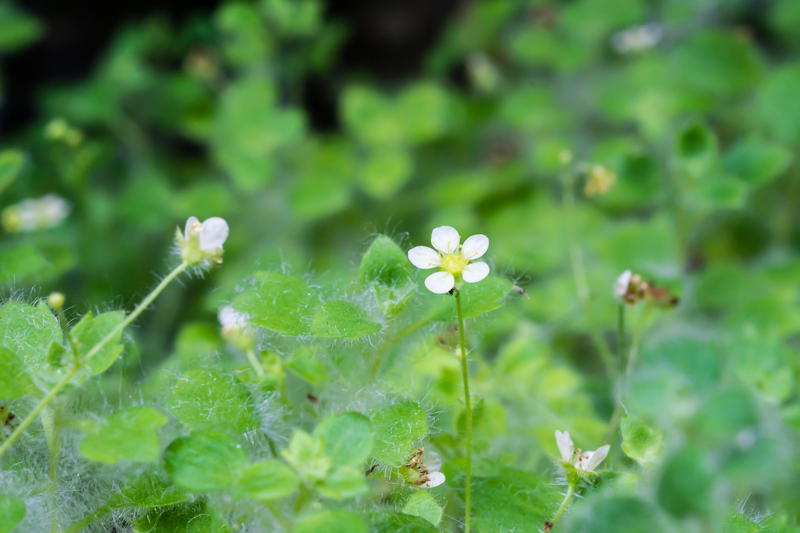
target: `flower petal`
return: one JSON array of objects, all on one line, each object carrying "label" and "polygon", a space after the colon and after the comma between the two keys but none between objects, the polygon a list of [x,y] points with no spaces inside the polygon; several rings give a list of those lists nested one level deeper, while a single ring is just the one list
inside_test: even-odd
[{"label": "flower petal", "polygon": [[453,274],[445,271],[439,271],[428,276],[425,281],[425,285],[432,293],[443,294],[448,292],[455,286],[455,280]]},{"label": "flower petal", "polygon": [[483,262],[469,263],[462,271],[463,280],[469,283],[476,283],[486,278],[490,271],[490,268],[487,263]]},{"label": "flower petal", "polygon": [[418,268],[423,269],[435,268],[441,265],[441,259],[439,254],[434,250],[425,246],[417,246],[408,251],[408,257],[411,263]]},{"label": "flower petal", "polygon": [[562,432],[556,429],[555,436],[562,460],[571,463],[573,458],[574,444],[570,437],[568,432]]},{"label": "flower petal", "polygon": [[218,313],[218,320],[223,327],[235,326],[242,327],[246,327],[249,317],[249,315],[236,310],[230,305],[221,307]]},{"label": "flower petal", "polygon": [[605,445],[592,452],[585,452],[589,456],[584,469],[587,471],[593,471],[606,457],[610,449],[610,445]]},{"label": "flower petal", "polygon": [[626,270],[616,279],[614,287],[614,297],[618,299],[622,299],[625,295],[627,293],[630,282],[632,275],[631,270]]},{"label": "flower petal", "polygon": [[184,239],[189,240],[191,231],[195,226],[199,224],[199,220],[194,216],[190,216],[185,224]]},{"label": "flower petal", "polygon": [[421,485],[421,487],[428,488],[432,488],[440,485],[444,483],[446,479],[444,474],[440,472],[432,472],[428,474],[429,480]]},{"label": "flower petal", "polygon": [[458,248],[460,241],[460,237],[458,233],[454,228],[447,226],[436,227],[432,232],[432,236],[431,241],[435,249],[447,254],[454,252]]},{"label": "flower petal", "polygon": [[484,255],[488,249],[489,245],[489,239],[484,235],[478,234],[469,237],[464,243],[462,247],[462,253],[464,258],[471,261]]},{"label": "flower petal", "polygon": [[229,228],[227,223],[224,219],[217,217],[212,217],[203,222],[199,240],[200,250],[208,252],[221,248],[228,236],[229,232]]}]

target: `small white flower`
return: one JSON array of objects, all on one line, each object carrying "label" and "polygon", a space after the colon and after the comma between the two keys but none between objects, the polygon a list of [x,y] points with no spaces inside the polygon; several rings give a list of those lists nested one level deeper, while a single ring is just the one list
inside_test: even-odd
[{"label": "small white flower", "polygon": [[663,28],[658,23],[648,23],[648,24],[637,26],[620,31],[612,36],[612,46],[617,52],[622,54],[642,51],[653,47],[660,42],[663,37]]},{"label": "small white flower", "polygon": [[181,248],[181,255],[183,259],[192,264],[201,264],[206,266],[213,262],[222,262],[221,256],[223,252],[223,246],[229,234],[229,228],[227,222],[219,217],[212,217],[201,223],[196,217],[192,216],[187,220],[183,234],[178,231],[177,239]]},{"label": "small white flower", "polygon": [[616,280],[614,286],[613,294],[615,298],[621,301],[623,300],[628,291],[632,276],[632,272],[628,269],[623,272]]},{"label": "small white flower", "polygon": [[54,194],[49,194],[37,199],[28,199],[10,206],[3,210],[2,217],[2,224],[8,232],[28,232],[55,227],[67,217],[71,210],[70,204],[64,199]]},{"label": "small white flower", "polygon": [[610,445],[604,445],[594,451],[589,451],[583,452],[579,449],[576,451],[568,432],[562,432],[556,429],[555,434],[556,441],[561,455],[562,461],[572,464],[578,470],[589,472],[593,472],[596,467],[606,458],[610,449]]},{"label": "small white flower", "polygon": [[427,474],[428,480],[418,486],[422,488],[433,488],[438,486],[444,483],[446,479],[444,474],[440,472],[437,471]]},{"label": "small white flower", "polygon": [[223,328],[223,331],[236,328],[237,329],[243,328],[247,325],[249,318],[249,314],[238,311],[229,305],[221,307],[218,313],[218,319]]},{"label": "small white flower", "polygon": [[427,277],[425,281],[426,286],[432,293],[443,294],[454,288],[460,288],[464,282],[473,283],[481,281],[489,274],[490,268],[485,262],[470,262],[483,256],[488,249],[489,239],[484,235],[480,234],[471,236],[461,246],[459,233],[453,228],[446,225],[433,229],[431,241],[435,250],[425,246],[417,246],[408,251],[409,259],[413,265],[421,269],[439,268],[440,270]]}]

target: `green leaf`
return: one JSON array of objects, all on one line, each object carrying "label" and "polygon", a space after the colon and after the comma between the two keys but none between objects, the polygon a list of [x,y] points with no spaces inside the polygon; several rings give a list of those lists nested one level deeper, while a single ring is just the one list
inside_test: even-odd
[{"label": "green leaf", "polygon": [[46,305],[42,301],[34,307],[24,302],[9,301],[0,310],[0,344],[16,354],[24,362],[25,366],[31,374],[38,374],[44,371],[47,363],[46,356],[52,343],[62,343],[63,335],[57,320]]},{"label": "green leaf", "polygon": [[287,363],[287,367],[300,377],[313,385],[317,385],[327,380],[328,378],[327,370],[323,364],[316,356],[316,352],[313,348],[301,348],[292,353]]},{"label": "green leaf", "polygon": [[49,263],[48,259],[35,247],[29,244],[23,244],[4,248],[0,252],[0,283],[5,284],[12,284],[22,280],[39,279],[47,270]]},{"label": "green leaf", "polygon": [[[524,531],[530,528],[532,524],[540,525],[551,516],[552,510],[557,503],[559,496],[550,483],[536,475],[521,471],[503,468],[495,477],[473,477],[472,484],[474,523],[475,531],[486,531],[515,530]],[[455,486],[464,486],[464,477],[454,480]]]},{"label": "green leaf", "polygon": [[0,494],[0,533],[11,533],[14,529],[24,518],[26,514],[26,507],[24,501],[17,496],[9,494]]},{"label": "green leaf", "polygon": [[378,332],[382,329],[381,324],[371,321],[362,307],[346,301],[333,301],[326,303],[318,309],[313,320],[312,333],[320,337],[333,339],[358,338]]},{"label": "green leaf", "polygon": [[[511,290],[513,283],[507,279],[491,275],[477,283],[465,283],[461,290],[462,310],[464,320],[476,318],[501,307],[504,303],[508,294]],[[429,305],[434,306],[439,305],[442,309],[434,320],[442,322],[456,322],[458,319],[455,299],[443,297],[442,295],[426,294],[421,298],[424,302],[434,301]]]},{"label": "green leaf", "polygon": [[25,163],[25,156],[23,152],[16,150],[4,150],[0,152],[0,193],[14,182],[20,173]]},{"label": "green leaf", "polygon": [[219,510],[207,503],[204,498],[193,502],[158,509],[150,510],[146,515],[135,522],[135,532],[140,533],[230,533],[232,530],[228,522]]},{"label": "green leaf", "polygon": [[92,429],[86,433],[79,446],[80,453],[89,460],[113,464],[119,461],[144,462],[152,462],[158,459],[161,451],[159,438],[157,429],[168,422],[167,417],[155,409],[145,406],[132,408],[117,412],[106,419],[94,425]]},{"label": "green leaf", "polygon": [[419,82],[404,89],[397,102],[398,112],[403,122],[404,135],[409,141],[417,143],[429,142],[443,135],[447,130],[451,121],[451,101],[446,91],[436,84],[431,82]]},{"label": "green leaf", "polygon": [[632,416],[624,416],[620,423],[621,432],[623,440],[622,447],[623,452],[629,457],[642,464],[654,462],[658,457],[663,449],[663,437],[658,428],[645,424],[642,420]]},{"label": "green leaf", "polygon": [[357,467],[361,466],[369,457],[372,451],[374,437],[369,419],[358,413],[331,414],[319,425],[314,429],[313,436],[323,438],[325,450],[325,455],[331,459],[334,465]]},{"label": "green leaf", "polygon": [[375,445],[373,455],[378,461],[392,467],[398,467],[406,463],[414,450],[414,446],[416,442],[426,437],[428,433],[428,424],[427,415],[420,405],[415,402],[407,401],[396,404],[377,412],[372,419],[373,426],[375,433]]},{"label": "green leaf", "polygon": [[685,170],[695,178],[699,178],[704,173],[709,171],[716,161],[717,157],[717,138],[708,126],[700,122],[695,122],[684,128],[680,133],[677,139],[677,155]]},{"label": "green leaf", "polygon": [[444,510],[430,493],[426,491],[419,491],[410,498],[402,510],[403,513],[423,518],[435,526],[439,524],[443,516]]},{"label": "green leaf", "polygon": [[735,175],[749,184],[757,186],[763,185],[777,178],[786,171],[792,159],[792,155],[789,150],[780,145],[755,138],[750,138],[739,141],[726,154],[723,161],[724,168],[730,173]]},{"label": "green leaf", "polygon": [[299,429],[295,428],[288,449],[281,450],[281,454],[287,462],[309,481],[316,481],[324,478],[330,469],[332,464],[331,459],[325,456],[324,444],[321,438],[315,437]]},{"label": "green leaf", "polygon": [[423,518],[407,514],[399,513],[395,511],[380,511],[372,514],[372,530],[376,532],[409,533],[434,533],[438,530]]},{"label": "green leaf", "polygon": [[359,280],[364,285],[371,285],[374,289],[378,300],[387,314],[393,316],[402,311],[410,300],[415,288],[411,280],[411,271],[406,253],[390,238],[384,235],[378,235],[363,256],[359,270]]},{"label": "green leaf", "polygon": [[12,351],[4,347],[0,346],[0,398],[8,400],[19,398],[27,394],[33,393],[37,390],[32,380],[26,371],[25,362]]},{"label": "green leaf", "polygon": [[800,83],[800,64],[792,63],[784,67],[775,70],[760,84],[756,96],[755,117],[777,140],[792,144],[800,142],[800,101],[795,97],[797,88]]},{"label": "green leaf", "polygon": [[164,453],[164,465],[166,470],[177,484],[193,492],[206,492],[219,491],[234,487],[248,461],[247,454],[239,443],[232,437],[225,433],[215,431],[194,432],[188,436],[179,438],[172,442]]},{"label": "green leaf", "polygon": [[588,498],[584,501],[574,502],[569,512],[558,527],[564,532],[590,531],[594,533],[659,533],[665,530],[656,508],[650,503],[632,496],[612,496],[597,498]]},{"label": "green leaf", "polygon": [[316,303],[306,282],[296,277],[270,272],[255,272],[256,284],[238,295],[234,299],[232,303],[234,308],[250,315],[250,323],[273,331],[280,334],[291,335],[300,335],[309,333],[313,313]]},{"label": "green leaf", "polygon": [[367,87],[355,86],[346,88],[341,99],[342,105],[341,115],[347,128],[363,143],[371,145],[396,145],[402,142],[404,135],[405,124],[390,102],[377,92]]},{"label": "green leaf", "polygon": [[216,370],[194,369],[183,374],[170,389],[168,397],[168,406],[175,416],[189,431],[220,430],[236,435],[245,433],[257,427],[259,422],[247,387],[229,374],[224,374]]},{"label": "green leaf", "polygon": [[319,493],[326,497],[339,500],[352,498],[368,494],[370,490],[369,486],[366,482],[363,471],[352,467],[342,466],[328,472],[327,476],[316,486]]},{"label": "green leaf", "polygon": [[[94,318],[91,312],[84,316],[72,329],[70,334],[77,348],[79,357],[83,358],[124,320],[126,315],[123,311],[106,312]],[[91,375],[97,375],[102,373],[112,366],[122,352],[124,347],[120,342],[122,335],[121,330],[87,363],[86,367]]]},{"label": "green leaf", "polygon": [[291,494],[299,486],[299,479],[293,470],[282,462],[270,460],[253,463],[243,471],[241,477],[236,484],[234,494],[235,498],[251,498],[261,500],[272,500],[282,498]]},{"label": "green leaf", "polygon": [[410,153],[405,149],[394,147],[377,148],[370,152],[363,163],[359,167],[359,176],[362,189],[371,196],[380,200],[386,200],[393,197],[406,185],[413,175],[414,167],[414,161]]},{"label": "green leaf", "polygon": [[363,520],[357,515],[351,512],[342,510],[328,510],[317,514],[306,517],[295,525],[292,533],[367,533],[367,527]]},{"label": "green leaf", "polygon": [[722,531],[724,533],[757,533],[763,530],[764,528],[760,523],[753,521],[745,515],[735,509],[731,509],[725,521]]},{"label": "green leaf", "polygon": [[138,507],[151,508],[168,506],[183,502],[187,499],[187,494],[178,486],[173,483],[166,475],[159,471],[152,471],[141,475],[131,480],[121,487],[119,491],[110,498],[106,505],[111,509]]},{"label": "green leaf", "polygon": [[712,501],[713,478],[704,463],[704,459],[700,452],[693,448],[683,448],[667,459],[662,466],[662,471],[657,487],[657,497],[660,504],[665,510],[674,516],[681,518],[692,516],[700,517],[705,516],[711,511]]}]

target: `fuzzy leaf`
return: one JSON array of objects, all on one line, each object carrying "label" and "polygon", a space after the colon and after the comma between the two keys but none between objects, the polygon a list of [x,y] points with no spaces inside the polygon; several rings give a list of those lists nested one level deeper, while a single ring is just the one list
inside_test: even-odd
[{"label": "fuzzy leaf", "polygon": [[333,464],[355,467],[361,466],[368,458],[372,450],[374,437],[369,419],[358,413],[331,414],[314,430],[313,435],[323,439],[325,447],[325,455],[331,459]]},{"label": "fuzzy leaf", "polygon": [[313,385],[317,385],[322,382],[327,380],[327,371],[321,361],[315,357],[315,351],[310,348],[302,348],[292,353],[287,363],[287,367],[300,377]]},{"label": "fuzzy leaf", "polygon": [[351,512],[342,510],[328,510],[305,518],[296,524],[292,533],[367,533],[367,527],[363,520],[357,515]]},{"label": "fuzzy leaf", "polygon": [[392,467],[404,465],[414,450],[414,446],[417,441],[426,437],[428,432],[428,426],[427,415],[418,403],[407,401],[393,405],[378,412],[374,415],[372,420],[375,433],[375,444],[373,455],[378,461]]},{"label": "fuzzy leaf", "polygon": [[119,492],[113,495],[106,504],[109,508],[154,507],[160,507],[173,505],[187,500],[187,495],[180,487],[176,485],[165,475],[159,471],[155,472],[149,472],[133,479],[120,488]]},{"label": "fuzzy leaf", "polygon": [[407,256],[393,240],[384,235],[379,235],[372,243],[363,256],[359,271],[359,279],[362,284],[372,286],[379,302],[388,315],[393,316],[403,310],[410,300],[414,292],[414,285],[411,279],[411,272]]},{"label": "fuzzy leaf", "polygon": [[[77,347],[80,358],[84,358],[94,347],[125,319],[125,313],[121,311],[106,312],[94,318],[90,312],[82,318],[72,329],[70,333]],[[119,344],[122,336],[121,331],[97,353],[86,365],[91,375],[97,375],[104,372],[113,365],[123,350],[123,345]]]},{"label": "fuzzy leaf", "polygon": [[27,374],[24,361],[13,352],[7,348],[0,346],[0,398],[8,400],[15,399],[36,391],[34,384],[29,375]]},{"label": "fuzzy leaf", "polygon": [[224,490],[234,486],[248,462],[247,454],[239,443],[232,437],[222,432],[208,431],[192,433],[188,436],[175,439],[164,452],[164,465],[166,470],[177,484],[193,492],[207,492]]},{"label": "fuzzy leaf", "polygon": [[261,500],[272,500],[282,498],[292,493],[298,486],[299,480],[295,472],[283,462],[271,460],[254,463],[245,469],[236,485],[234,494],[236,498],[251,498]]},{"label": "fuzzy leaf", "polygon": [[365,311],[355,304],[344,301],[334,301],[326,303],[318,309],[313,321],[312,333],[320,337],[334,339],[357,338],[381,331],[381,324],[371,321]]},{"label": "fuzzy leaf", "polygon": [[135,522],[135,532],[140,533],[231,533],[231,528],[228,522],[219,510],[207,503],[204,498],[198,501],[151,510],[146,515]]},{"label": "fuzzy leaf", "polygon": [[352,498],[369,493],[369,487],[364,477],[363,471],[351,467],[343,466],[330,471],[323,481],[317,486],[317,490],[324,496],[330,498],[339,500]]},{"label": "fuzzy leaf", "polygon": [[35,306],[23,302],[9,301],[0,310],[0,344],[15,353],[17,357],[23,360],[30,374],[37,374],[43,371],[46,365],[46,357],[51,343],[56,342],[61,343],[63,335],[56,319],[45,304],[41,302]]},{"label": "fuzzy leaf", "polygon": [[432,525],[426,519],[408,514],[399,513],[395,511],[383,511],[372,514],[372,523],[373,531],[380,532],[405,533],[436,533],[437,529]]},{"label": "fuzzy leaf", "polygon": [[321,438],[314,437],[299,429],[295,428],[288,448],[280,451],[285,460],[309,481],[316,481],[325,477],[331,467],[331,462],[330,458],[326,457],[324,451],[324,444]]},{"label": "fuzzy leaf", "polygon": [[23,168],[25,161],[25,157],[22,152],[15,150],[5,150],[0,152],[0,193],[14,182]]},{"label": "fuzzy leaf", "polygon": [[35,247],[29,244],[23,244],[4,248],[0,252],[0,283],[7,284],[13,284],[22,280],[39,279],[47,269],[49,262],[47,258]]},{"label": "fuzzy leaf", "polygon": [[185,373],[177,380],[169,392],[168,403],[170,409],[178,420],[190,431],[219,430],[238,435],[254,429],[258,424],[250,393],[246,387],[232,376],[212,369],[194,369]]},{"label": "fuzzy leaf", "polygon": [[309,332],[315,304],[307,283],[299,278],[271,272],[256,272],[256,284],[235,297],[232,303],[234,308],[250,315],[250,323],[273,331],[280,334],[291,335],[301,335]]},{"label": "fuzzy leaf", "polygon": [[113,464],[119,461],[144,462],[152,462],[157,460],[161,451],[159,437],[157,429],[168,422],[167,417],[155,409],[143,406],[128,409],[115,413],[103,421],[96,424],[84,437],[79,446],[80,453],[89,460]]},{"label": "fuzzy leaf", "polygon": [[444,511],[434,497],[428,491],[419,491],[410,498],[404,507],[402,511],[405,514],[411,515],[423,518],[435,526],[441,521]]},{"label": "fuzzy leaf", "polygon": [[620,424],[621,432],[623,440],[622,447],[623,452],[629,457],[635,460],[641,464],[654,462],[656,460],[663,449],[663,438],[661,432],[655,427],[647,425],[641,420],[635,417],[629,416],[624,416]]},{"label": "fuzzy leaf", "polygon": [[26,514],[26,507],[24,501],[16,495],[6,494],[0,494],[0,533],[11,533],[14,529],[24,518]]},{"label": "fuzzy leaf", "polygon": [[[527,531],[531,524],[541,524],[550,517],[552,510],[557,503],[559,496],[548,482],[533,474],[511,469],[503,469],[497,476],[473,478],[473,508],[475,516],[474,524],[476,531],[487,531],[514,530]],[[464,478],[462,477],[452,482],[458,487],[463,487]],[[474,489],[480,486],[480,490]]]}]

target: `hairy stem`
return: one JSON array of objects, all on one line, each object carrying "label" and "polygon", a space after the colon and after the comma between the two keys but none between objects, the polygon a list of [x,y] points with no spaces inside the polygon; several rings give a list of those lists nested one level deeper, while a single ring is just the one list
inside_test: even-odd
[{"label": "hairy stem", "polygon": [[185,260],[166,276],[153,291],[146,296],[143,300],[130,314],[96,345],[66,373],[62,379],[40,400],[31,413],[29,413],[11,435],[0,446],[0,456],[2,456],[39,415],[53,400],[58,394],[86,364],[90,361],[110,342],[141,314],[166,287],[172,281],[190,265]]},{"label": "hairy stem", "polygon": [[465,339],[465,330],[462,309],[460,291],[456,290],[455,294],[459,328],[460,338],[461,365],[464,388],[466,428],[466,468],[465,497],[465,510],[464,533],[469,533],[470,529],[471,499],[471,469],[472,447],[472,409],[469,388],[467,356],[467,351]]},{"label": "hairy stem", "polygon": [[563,501],[562,502],[560,507],[550,522],[554,525],[564,512],[570,501],[574,493],[575,485],[571,482],[568,487],[568,490]]},{"label": "hairy stem", "polygon": [[251,365],[254,369],[256,373],[259,380],[263,379],[265,375],[264,371],[263,366],[259,361],[253,349],[249,349],[245,351],[248,360]]}]

